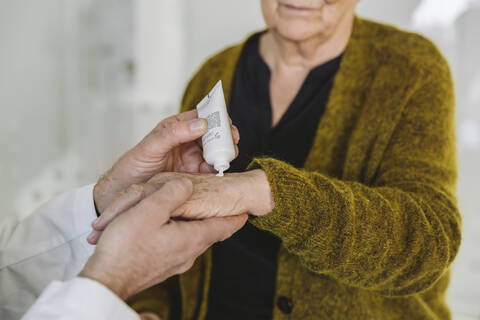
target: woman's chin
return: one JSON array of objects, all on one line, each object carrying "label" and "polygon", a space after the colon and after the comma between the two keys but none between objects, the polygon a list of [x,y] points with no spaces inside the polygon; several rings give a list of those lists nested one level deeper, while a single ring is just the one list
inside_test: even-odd
[{"label": "woman's chin", "polygon": [[307,40],[317,36],[321,36],[323,32],[320,28],[310,28],[312,27],[304,28],[300,27],[297,25],[286,25],[282,26],[277,26],[275,29],[277,34],[284,38],[290,40],[290,41],[299,42]]}]

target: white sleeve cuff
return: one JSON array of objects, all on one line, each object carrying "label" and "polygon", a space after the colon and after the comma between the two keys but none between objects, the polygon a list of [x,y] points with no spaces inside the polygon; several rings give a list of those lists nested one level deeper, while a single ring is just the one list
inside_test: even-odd
[{"label": "white sleeve cuff", "polygon": [[139,316],[133,310],[111,291],[100,283],[87,278],[77,277],[67,282],[63,282],[55,281],[50,284],[22,319],[25,320],[39,320],[48,319],[52,320],[63,319],[81,320],[86,319],[101,319],[138,320]]},{"label": "white sleeve cuff", "polygon": [[59,247],[69,247],[77,243],[81,246],[78,253],[75,249],[75,254],[81,254],[86,260],[93,252],[95,247],[88,244],[86,237],[92,231],[91,222],[97,218],[93,198],[93,184],[60,195],[45,204],[23,220],[19,220],[16,218],[8,219],[0,224],[0,230],[3,234],[0,238],[0,269],[37,257],[42,257]]},{"label": "white sleeve cuff", "polygon": [[[82,233],[88,234],[92,229],[91,224],[97,217],[97,213],[95,207],[93,195],[94,184],[91,184],[78,189],[75,193],[74,212],[73,216],[76,230],[83,231]],[[91,245],[87,242],[86,237],[83,238],[81,242],[87,252],[88,257],[94,253],[95,246]]]}]

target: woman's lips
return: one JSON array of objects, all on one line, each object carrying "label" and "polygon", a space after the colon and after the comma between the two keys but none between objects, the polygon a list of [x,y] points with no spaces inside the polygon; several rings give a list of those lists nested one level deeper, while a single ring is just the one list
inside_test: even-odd
[{"label": "woman's lips", "polygon": [[282,6],[286,8],[287,9],[296,11],[301,12],[306,12],[310,11],[315,10],[315,8],[299,6],[295,5],[281,3],[280,6]]},{"label": "woman's lips", "polygon": [[319,14],[319,8],[305,6],[293,4],[285,3],[279,3],[279,14],[285,15],[285,17],[294,17],[311,18],[311,17]]}]

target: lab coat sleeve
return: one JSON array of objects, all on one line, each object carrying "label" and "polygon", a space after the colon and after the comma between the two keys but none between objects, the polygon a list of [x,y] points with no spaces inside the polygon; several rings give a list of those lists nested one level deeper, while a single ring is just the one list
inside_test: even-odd
[{"label": "lab coat sleeve", "polygon": [[0,320],[20,319],[50,282],[54,280],[68,280],[74,278],[79,273],[94,250],[94,246],[89,245],[85,238],[91,230],[91,222],[97,217],[93,201],[93,184],[73,191],[65,193],[48,202],[36,211],[24,219],[13,218],[1,219],[0,224]]},{"label": "lab coat sleeve", "polygon": [[55,281],[51,283],[21,320],[58,320],[62,319],[77,320],[95,319],[138,320],[139,316],[126,304],[112,292],[101,284],[93,280],[78,277],[66,282]]}]

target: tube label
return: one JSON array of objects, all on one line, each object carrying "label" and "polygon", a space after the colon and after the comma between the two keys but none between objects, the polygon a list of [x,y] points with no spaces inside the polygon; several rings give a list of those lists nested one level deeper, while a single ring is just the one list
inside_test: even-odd
[{"label": "tube label", "polygon": [[197,105],[198,116],[207,120],[208,122],[208,129],[202,138],[203,149],[204,157],[207,163],[223,170],[228,169],[230,161],[234,160],[235,154],[235,150],[232,137],[221,81],[219,81],[206,97]]},{"label": "tube label", "polygon": [[218,111],[212,113],[207,116],[208,126],[208,130],[222,126],[221,125],[220,112]]}]

